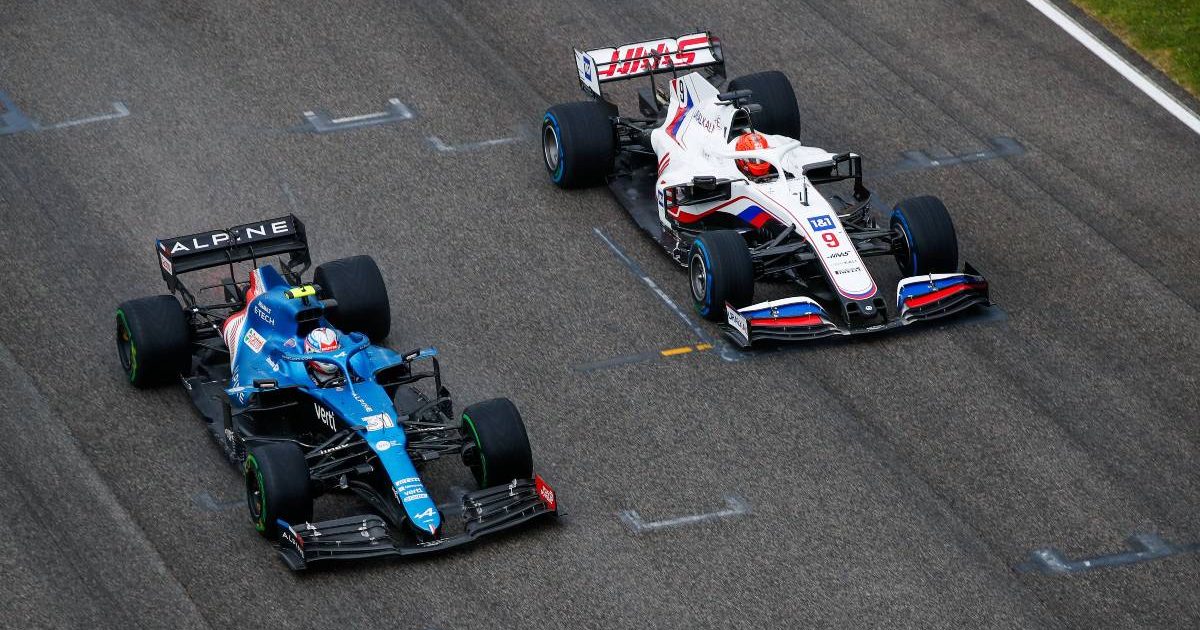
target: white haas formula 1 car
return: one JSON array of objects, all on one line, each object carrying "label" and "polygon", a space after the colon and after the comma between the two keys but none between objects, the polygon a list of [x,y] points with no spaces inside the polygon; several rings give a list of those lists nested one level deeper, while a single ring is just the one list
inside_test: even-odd
[{"label": "white haas formula 1 car", "polygon": [[[932,196],[909,198],[895,205],[887,227],[880,227],[871,207],[872,195],[863,185],[861,158],[853,153],[836,154],[801,144],[797,98],[785,75],[775,70],[732,79],[723,93],[724,61],[719,40],[707,32],[575,53],[581,85],[591,100],[551,106],[542,123],[543,157],[553,182],[564,189],[607,183],[634,220],[688,270],[694,306],[703,317],[723,324],[724,331],[741,346],[768,340],[798,340],[879,331],[991,305],[987,281],[968,265],[960,272],[956,232],[943,202]],[[649,77],[649,87],[637,90],[640,116],[623,116],[601,91],[601,84],[635,77]],[[894,256],[903,274],[893,312],[863,260],[871,256]],[[802,295],[753,304],[756,280],[780,280],[797,284]],[[669,73],[669,83],[654,78]]]}]

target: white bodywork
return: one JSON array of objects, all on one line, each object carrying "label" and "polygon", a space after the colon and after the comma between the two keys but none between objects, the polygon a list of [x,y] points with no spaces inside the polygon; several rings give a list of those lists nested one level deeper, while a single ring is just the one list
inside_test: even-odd
[{"label": "white bodywork", "polygon": [[[736,150],[737,137],[730,138],[729,129],[738,107],[718,99],[719,92],[698,73],[694,72],[670,81],[670,100],[664,125],[651,131],[651,140],[658,159],[656,186],[660,221],[669,230],[694,223],[715,212],[730,214],[756,228],[769,221],[791,226],[811,244],[825,270],[831,285],[844,299],[857,301],[871,299],[879,290],[838,218],[837,211],[804,176],[805,168],[833,165],[835,154],[817,148],[803,146],[797,139],[765,134],[769,148],[740,152]],[[691,183],[695,176],[711,176],[732,181],[730,198],[724,200],[667,208],[665,191],[669,188]],[[735,164],[736,158],[756,158],[771,164],[777,173],[791,175],[758,182],[750,181]]]}]

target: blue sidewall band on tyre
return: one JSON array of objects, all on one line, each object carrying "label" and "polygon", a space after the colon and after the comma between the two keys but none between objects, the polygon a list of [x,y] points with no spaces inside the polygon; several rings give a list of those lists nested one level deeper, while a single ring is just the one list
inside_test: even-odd
[{"label": "blue sidewall band on tyre", "polygon": [[565,170],[564,165],[563,141],[561,131],[556,117],[552,113],[547,112],[544,118],[544,124],[549,124],[553,127],[557,142],[558,163],[557,168],[552,174],[552,180],[557,183],[561,181]]},{"label": "blue sidewall band on tyre", "polygon": [[705,266],[705,284],[706,288],[704,302],[698,309],[702,316],[706,316],[712,311],[713,271],[710,256],[702,241],[698,239],[695,244],[699,252],[702,255]]},{"label": "blue sidewall band on tyre", "polygon": [[919,270],[917,266],[918,261],[917,256],[915,241],[906,219],[900,206],[896,206],[893,212],[893,217],[897,218],[904,231],[909,249],[909,253],[911,261],[910,271],[910,275],[919,275]]}]

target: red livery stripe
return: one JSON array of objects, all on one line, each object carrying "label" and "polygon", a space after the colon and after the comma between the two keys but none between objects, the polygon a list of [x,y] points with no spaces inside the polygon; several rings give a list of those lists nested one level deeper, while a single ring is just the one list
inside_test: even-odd
[{"label": "red livery stripe", "polygon": [[783,327],[820,325],[825,322],[819,315],[813,314],[796,317],[770,318],[753,319],[749,320],[750,326],[763,327]]},{"label": "red livery stripe", "polygon": [[986,289],[987,283],[963,283],[944,288],[925,295],[910,298],[905,301],[905,306],[909,308],[917,308],[940,300],[964,291]]}]

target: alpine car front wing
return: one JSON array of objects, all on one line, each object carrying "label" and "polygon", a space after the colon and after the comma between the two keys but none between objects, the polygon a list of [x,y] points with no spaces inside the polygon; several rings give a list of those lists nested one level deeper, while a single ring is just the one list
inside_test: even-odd
[{"label": "alpine car front wing", "polygon": [[280,532],[278,551],[285,564],[294,571],[305,569],[310,563],[331,560],[349,560],[393,556],[404,557],[435,553],[470,543],[481,537],[513,528],[540,517],[560,514],[555,491],[536,474],[533,479],[517,479],[508,484],[483,489],[464,495],[462,501],[463,532],[453,536],[423,541],[417,541],[393,538],[393,531],[383,517],[372,514],[294,525],[278,520]]},{"label": "alpine car front wing", "polygon": [[802,341],[828,337],[879,332],[961,313],[975,307],[992,306],[988,283],[972,266],[966,265],[963,273],[925,275],[903,278],[897,286],[897,315],[884,322],[859,328],[839,326],[820,303],[808,297],[794,297],[760,303],[741,308],[726,304],[727,322],[720,327],[739,346],[745,348],[758,342],[777,341]]}]

